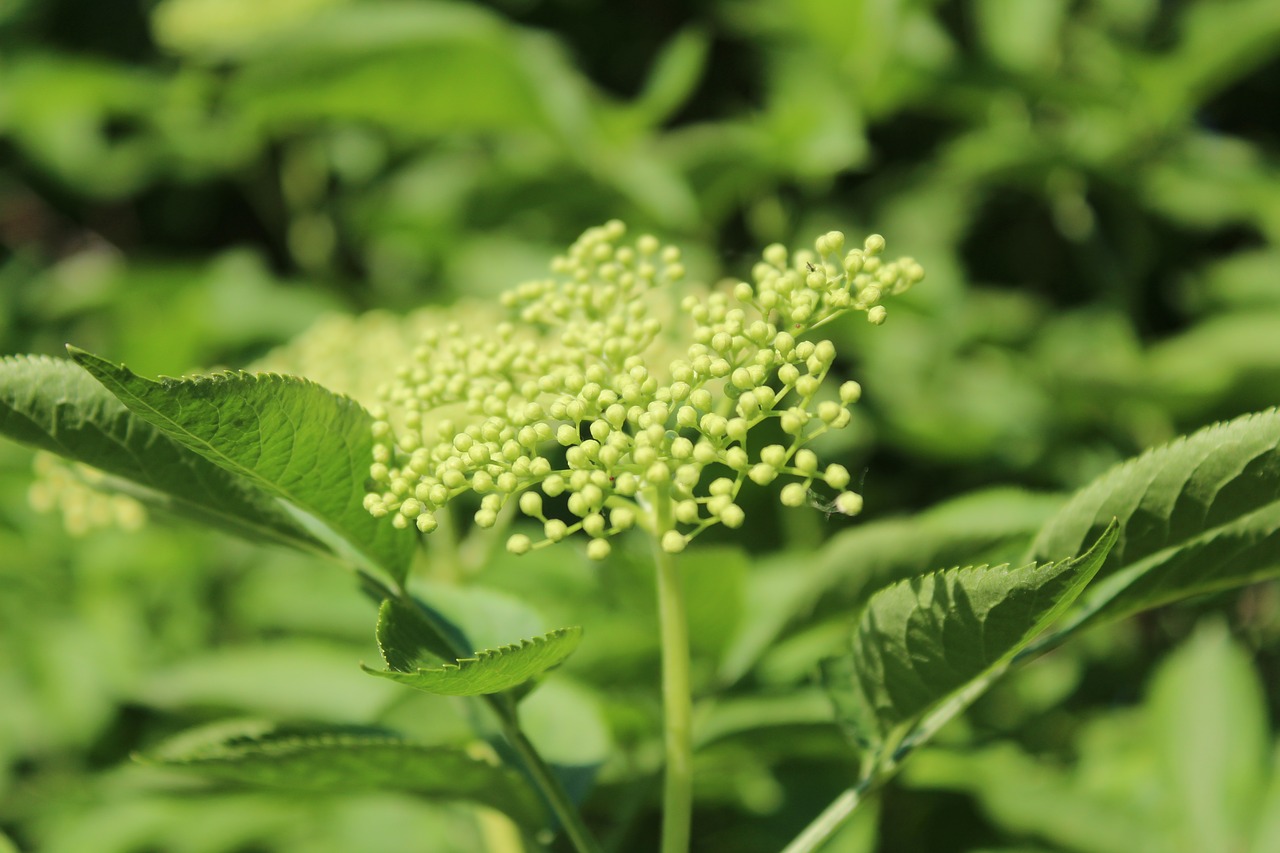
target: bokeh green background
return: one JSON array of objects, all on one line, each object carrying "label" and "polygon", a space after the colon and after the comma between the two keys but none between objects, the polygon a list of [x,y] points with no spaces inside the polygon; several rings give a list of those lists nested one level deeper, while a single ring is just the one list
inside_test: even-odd
[{"label": "bokeh green background", "polygon": [[[150,375],[248,364],[329,312],[396,311],[490,295],[532,275],[583,228],[615,217],[683,246],[693,278],[744,275],[765,243],[801,243],[828,229],[885,234],[890,252],[915,255],[929,275],[879,330],[851,321],[833,328],[848,373],[863,382],[866,400],[852,437],[825,449],[860,473],[870,520],[915,513],[978,488],[1007,483],[1054,495],[1076,488],[1116,461],[1204,424],[1280,402],[1280,5],[1272,0],[708,0],[696,3],[512,0],[490,4],[322,0],[9,0],[0,4],[0,351],[56,354],[70,341]],[[164,524],[73,539],[27,505],[30,453],[4,444],[0,459],[0,826],[26,851],[482,850],[469,813],[390,797],[323,803],[237,792],[187,797],[130,773],[127,754],[186,724],[233,713],[421,726],[422,703],[405,705],[353,666],[372,657],[372,612],[335,569]],[[1062,815],[1029,824],[976,779],[1025,791],[1028,755],[1060,761],[1064,788],[1089,786],[1088,769],[1148,805],[1165,749],[1131,742],[1173,687],[1137,706],[1153,667],[1206,613],[1222,616],[1236,640],[1203,628],[1181,674],[1189,696],[1212,689],[1185,672],[1202,656],[1220,652],[1268,685],[1256,707],[1280,709],[1276,591],[1261,587],[1116,626],[1030,670],[977,709],[968,725],[1006,751],[936,758],[885,795],[876,843],[864,827],[841,841],[851,850],[1104,850],[1059,828]],[[586,810],[623,851],[648,849],[653,811],[654,648],[642,569],[590,570],[567,548],[562,559],[491,568],[483,583],[545,604],[560,619],[602,623],[603,639],[571,671],[626,761],[612,760]],[[792,705],[775,728],[705,755],[697,850],[776,850],[837,792],[851,757],[818,720],[822,707]],[[753,699],[812,694],[809,664],[834,643],[838,607],[791,619],[792,643],[725,689]],[[717,543],[801,571],[808,548],[846,523],[759,500],[749,533]],[[719,558],[726,574],[702,580],[705,596],[745,597],[754,568]],[[717,655],[736,615],[703,614],[704,656]],[[596,615],[556,611],[570,587]],[[1135,805],[1118,809],[1136,827],[1161,820]],[[1099,825],[1087,808],[1073,823]]]}]

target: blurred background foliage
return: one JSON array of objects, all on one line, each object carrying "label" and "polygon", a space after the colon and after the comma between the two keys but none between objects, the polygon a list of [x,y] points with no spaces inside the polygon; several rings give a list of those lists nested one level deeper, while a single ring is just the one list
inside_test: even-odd
[{"label": "blurred background foliage", "polygon": [[[704,718],[696,850],[776,851],[842,787],[852,763],[811,678],[874,577],[896,576],[971,559],[1013,557],[1057,499],[1118,460],[1198,426],[1280,401],[1280,5],[1272,0],[710,0],[700,2],[312,0],[10,0],[0,4],[0,351],[59,354],[68,340],[150,375],[249,364],[332,313],[392,312],[492,295],[533,275],[583,228],[616,217],[684,246],[694,278],[744,275],[765,243],[806,242],[827,229],[882,233],[929,273],[878,331],[852,321],[832,328],[848,371],[866,388],[860,422],[826,452],[864,474],[868,521],[855,525],[760,499],[749,531],[687,560],[693,593]],[[106,529],[75,539],[28,505],[31,454],[8,444],[0,448],[0,822],[22,851],[508,850],[491,817],[387,794],[318,801],[235,791],[192,793],[127,764],[129,753],[189,724],[231,714],[397,725],[431,741],[458,739],[467,728],[458,707],[363,679],[354,662],[375,660],[372,611],[337,571],[184,528]],[[972,711],[964,731],[895,786],[839,840],[837,850],[1137,850],[1126,841],[1162,826],[1148,850],[1216,850],[1230,827],[1165,833],[1187,814],[1177,791],[1157,791],[1110,824],[1088,810],[1103,779],[1179,780],[1159,763],[1179,740],[1125,740],[1149,714],[1200,698],[1193,663],[1154,664],[1174,644],[1229,659],[1255,716],[1248,745],[1270,755],[1280,678],[1276,590],[1270,586],[1169,610],[1098,632],[1007,682]],[[658,707],[650,588],[641,552],[598,570],[564,548],[517,563],[499,556],[469,582],[540,625],[585,624],[590,639],[549,692],[569,710],[544,711],[543,748],[572,765],[607,760],[585,809],[617,851],[652,849]],[[394,368],[393,319],[325,323],[338,356],[377,336]],[[1115,830],[1109,841],[1064,830],[1047,801],[1071,804],[1076,823]],[[878,543],[914,539],[918,563],[878,560]],[[1034,782],[1055,795],[1020,809],[1015,794]],[[1202,614],[1225,614],[1235,639],[1201,628]],[[1195,724],[1238,732],[1238,720],[1206,712]],[[996,483],[1038,492],[995,491],[932,507]]]}]

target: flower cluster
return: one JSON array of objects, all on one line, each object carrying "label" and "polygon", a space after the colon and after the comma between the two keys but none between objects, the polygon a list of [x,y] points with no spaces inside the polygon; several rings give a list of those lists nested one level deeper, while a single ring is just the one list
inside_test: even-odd
[{"label": "flower cluster", "polygon": [[28,502],[37,512],[50,513],[57,511],[61,513],[65,529],[71,536],[83,536],[94,530],[112,527],[135,532],[147,522],[147,509],[132,497],[119,493],[108,493],[107,475],[96,468],[65,460],[50,453],[36,452],[33,461],[34,479],[28,491]]},{"label": "flower cluster", "polygon": [[[587,231],[552,267],[553,277],[523,284],[503,296],[518,320],[468,335],[457,325],[428,333],[374,410],[375,457],[370,472],[374,487],[364,501],[369,512],[428,533],[437,527],[436,513],[465,491],[481,496],[475,524],[491,528],[509,501],[543,526],[537,542],[521,532],[508,538],[508,549],[518,554],[556,542],[580,530],[589,537],[588,555],[599,560],[610,553],[610,537],[637,524],[659,537],[663,549],[677,553],[697,534],[715,524],[738,528],[746,520],[736,498],[747,480],[765,486],[781,476],[793,480],[780,490],[784,505],[803,506],[816,482],[838,492],[832,506],[849,515],[861,510],[861,497],[847,489],[851,476],[840,464],[822,465],[807,444],[826,431],[846,427],[861,389],[851,380],[825,396],[821,388],[837,354],[831,341],[805,339],[806,334],[846,311],[862,311],[874,325],[884,321],[883,297],[902,292],[923,277],[922,268],[908,257],[887,263],[880,257],[885,242],[877,234],[847,253],[840,232],[824,234],[810,253],[770,245],[752,271],[752,283],[738,282],[731,292],[691,293],[674,306],[668,286],[685,275],[678,250],[646,235],[626,246],[624,225],[615,221]],[[786,439],[750,453],[746,438],[753,428],[775,418]],[[545,498],[567,501],[567,513],[547,513]],[[673,351],[673,333],[687,333]]]}]

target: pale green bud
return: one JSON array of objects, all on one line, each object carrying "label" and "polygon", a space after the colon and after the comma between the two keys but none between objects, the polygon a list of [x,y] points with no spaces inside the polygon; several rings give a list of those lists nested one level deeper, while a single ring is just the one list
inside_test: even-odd
[{"label": "pale green bud", "polygon": [[837,490],[842,489],[847,486],[850,480],[850,475],[848,471],[844,466],[832,463],[826,469],[824,479],[828,486]]},{"label": "pale green bud", "polygon": [[749,459],[746,450],[740,446],[729,447],[725,452],[724,463],[732,469],[738,471],[745,470],[749,464]]},{"label": "pale green bud", "polygon": [[720,510],[719,517],[722,524],[731,529],[737,529],[745,522],[745,512],[737,505],[732,503]]},{"label": "pale green bud", "polygon": [[760,455],[762,462],[774,468],[778,468],[786,464],[787,458],[787,449],[781,445],[773,444],[762,448]]},{"label": "pale green bud", "polygon": [[600,538],[595,538],[588,543],[586,551],[588,557],[593,560],[602,560],[607,558],[611,551],[611,545],[607,540]]},{"label": "pale green bud", "polygon": [[547,539],[557,542],[563,539],[568,533],[567,526],[564,522],[558,519],[551,519],[544,523],[544,533]]},{"label": "pale green bud", "polygon": [[762,462],[752,466],[747,476],[756,484],[762,486],[766,486],[776,478],[778,473],[774,466]]},{"label": "pale green bud", "polygon": [[862,390],[860,384],[855,381],[846,381],[840,386],[839,393],[841,401],[844,405],[851,405],[857,402],[860,398]]},{"label": "pale green bud", "polygon": [[506,547],[509,552],[516,555],[522,555],[528,553],[532,547],[532,543],[529,537],[523,534],[515,534],[507,539]]},{"label": "pale green bud", "polygon": [[526,515],[533,517],[540,517],[543,512],[543,504],[541,496],[537,493],[532,491],[526,491],[520,496],[519,503],[520,510]]},{"label": "pale green bud", "polygon": [[860,513],[863,507],[863,500],[862,496],[854,492],[846,491],[837,496],[835,503],[836,509],[844,515],[852,516]]},{"label": "pale green bud", "polygon": [[668,553],[678,553],[684,550],[687,544],[687,537],[674,530],[669,530],[662,536],[661,545],[664,551]]},{"label": "pale green bud", "polygon": [[556,435],[556,439],[559,444],[566,447],[576,445],[579,441],[579,432],[577,427],[571,424],[562,424],[557,428]]},{"label": "pale green bud", "polygon": [[818,463],[818,459],[815,453],[808,449],[802,449],[797,451],[793,459],[793,463],[796,469],[807,475],[812,475],[817,469]]},{"label": "pale green bud", "polygon": [[798,507],[804,505],[807,499],[807,490],[801,483],[790,483],[783,487],[780,495],[780,499],[783,505],[790,507]]}]

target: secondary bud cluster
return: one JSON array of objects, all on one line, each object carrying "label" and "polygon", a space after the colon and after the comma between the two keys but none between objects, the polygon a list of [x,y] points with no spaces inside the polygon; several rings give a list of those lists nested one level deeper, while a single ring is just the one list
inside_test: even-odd
[{"label": "secondary bud cluster", "polygon": [[[637,524],[653,532],[669,552],[681,551],[692,537],[716,523],[735,529],[746,521],[736,497],[747,480],[764,486],[783,476],[792,480],[780,492],[784,505],[804,505],[817,482],[838,493],[831,507],[854,515],[862,498],[847,490],[851,476],[841,465],[822,466],[807,444],[826,431],[846,427],[861,390],[855,381],[842,384],[835,395],[821,392],[837,353],[832,342],[804,340],[805,333],[848,310],[864,311],[873,323],[883,322],[882,297],[904,291],[924,275],[914,260],[882,261],[883,238],[872,235],[861,248],[842,255],[844,236],[833,231],[818,239],[815,252],[789,253],[771,245],[753,271],[754,284],[740,283],[730,293],[689,294],[679,304],[689,321],[675,317],[665,286],[684,277],[679,250],[646,236],[624,245],[625,226],[615,221],[587,231],[552,267],[553,277],[520,285],[502,298],[520,321],[469,334],[456,325],[428,332],[374,411],[375,458],[370,473],[376,488],[364,500],[370,513],[428,533],[437,527],[436,512],[465,491],[481,496],[476,525],[492,527],[509,501],[542,525],[542,536],[511,535],[507,548],[519,554],[582,532],[589,536],[588,555],[601,559],[610,552],[610,537]],[[752,455],[746,447],[749,431],[774,418],[787,438]],[[545,500],[564,497],[569,521],[546,511]],[[689,333],[674,360],[668,354],[672,329]]]}]

